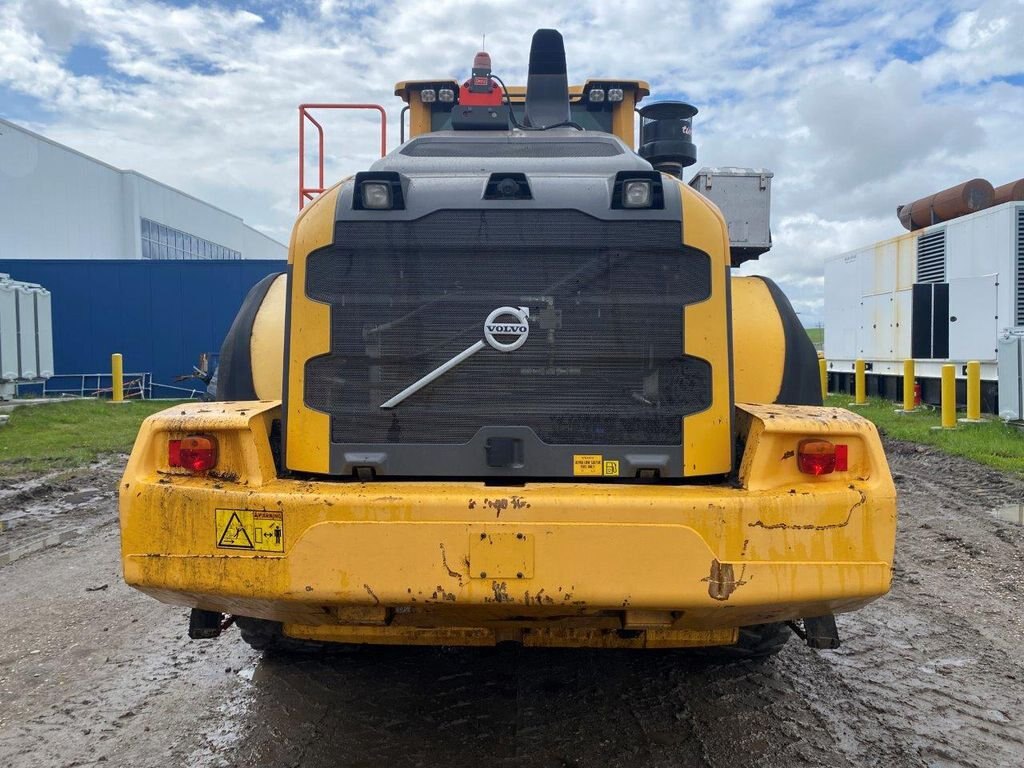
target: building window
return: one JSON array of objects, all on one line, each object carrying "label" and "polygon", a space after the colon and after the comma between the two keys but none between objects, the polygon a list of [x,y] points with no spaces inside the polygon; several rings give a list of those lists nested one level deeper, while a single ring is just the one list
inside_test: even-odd
[{"label": "building window", "polygon": [[214,260],[240,260],[242,253],[147,219],[141,219],[141,240],[142,258],[147,259],[178,260],[197,260],[201,259]]}]

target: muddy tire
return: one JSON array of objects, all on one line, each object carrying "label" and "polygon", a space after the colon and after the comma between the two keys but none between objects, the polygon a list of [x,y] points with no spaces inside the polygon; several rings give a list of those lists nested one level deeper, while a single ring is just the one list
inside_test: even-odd
[{"label": "muddy tire", "polygon": [[320,642],[290,638],[283,634],[282,623],[247,617],[237,617],[235,622],[238,627],[243,641],[254,649],[267,653],[286,654],[308,654],[321,653],[328,645]]},{"label": "muddy tire", "polygon": [[748,660],[763,660],[778,654],[789,640],[792,631],[784,622],[746,626],[739,629],[737,643],[730,645],[709,647],[700,651],[698,655],[718,663],[727,663]]}]

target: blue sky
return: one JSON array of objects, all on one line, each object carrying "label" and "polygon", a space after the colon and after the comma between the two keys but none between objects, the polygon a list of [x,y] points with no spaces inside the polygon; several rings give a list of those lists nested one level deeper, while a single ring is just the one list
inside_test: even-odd
[{"label": "blue sky", "polygon": [[[571,80],[605,75],[648,79],[657,98],[685,98],[699,107],[695,130],[700,165],[768,167],[773,171],[773,251],[743,268],[770,275],[781,282],[808,324],[820,317],[823,261],[827,256],[900,233],[895,206],[971,177],[985,177],[996,185],[1024,176],[1024,0],[979,2],[725,0],[717,3],[658,0],[586,1],[555,3],[444,0],[279,2],[263,0],[204,3],[109,0],[0,0],[0,115],[119,167],[136,169],[236,213],[283,242],[296,213],[296,105],[303,101],[369,101],[388,107],[393,147],[401,104],[391,95],[394,81],[440,76],[465,77],[484,33],[498,73],[508,81],[522,81],[532,30],[552,26],[564,32]],[[371,117],[350,114],[328,120],[328,177],[363,169],[374,159],[375,133]]]}]

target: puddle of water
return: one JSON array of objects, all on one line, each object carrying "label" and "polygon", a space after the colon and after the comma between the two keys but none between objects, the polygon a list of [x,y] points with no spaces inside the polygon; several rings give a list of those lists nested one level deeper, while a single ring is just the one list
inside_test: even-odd
[{"label": "puddle of water", "polygon": [[1001,520],[1022,525],[1024,525],[1024,502],[1005,505],[991,510],[991,514]]}]

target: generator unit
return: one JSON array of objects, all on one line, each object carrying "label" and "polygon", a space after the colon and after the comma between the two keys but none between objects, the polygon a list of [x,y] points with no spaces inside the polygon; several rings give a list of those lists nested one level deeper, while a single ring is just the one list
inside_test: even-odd
[{"label": "generator unit", "polygon": [[10,399],[16,394],[16,384],[44,381],[53,375],[53,352],[51,302],[51,293],[40,285],[14,280],[7,274],[0,274],[0,399]]},{"label": "generator unit", "polygon": [[951,363],[956,366],[960,401],[964,398],[965,365],[969,361],[981,362],[982,408],[989,413],[1001,413],[1003,396],[1000,340],[1015,335],[1024,324],[1024,200],[1010,200],[827,259],[825,266],[825,353],[832,388],[852,392],[854,361],[859,358],[866,361],[868,392],[896,399],[902,387],[903,360],[913,359],[925,402],[939,402],[941,366]]}]

